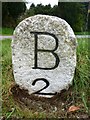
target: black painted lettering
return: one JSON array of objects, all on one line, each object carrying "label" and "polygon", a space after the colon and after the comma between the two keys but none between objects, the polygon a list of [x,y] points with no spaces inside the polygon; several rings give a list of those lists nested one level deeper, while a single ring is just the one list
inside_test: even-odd
[{"label": "black painted lettering", "polygon": [[56,95],[58,93],[54,92],[56,93],[44,93],[40,91],[42,91],[47,88],[48,88],[49,84],[48,80],[47,80],[44,78],[37,78],[39,79],[35,79],[32,84],[33,86],[37,83],[35,82],[42,81],[46,83],[46,85],[44,87],[32,94],[46,95]]},{"label": "black painted lettering", "polygon": [[[37,69],[50,70],[54,69],[58,67],[60,61],[58,55],[54,52],[57,50],[58,46],[58,38],[53,34],[46,32],[31,32],[29,33],[34,34],[35,40],[35,61],[33,69]],[[53,67],[49,68],[43,68],[38,66],[38,52],[48,52],[52,53],[52,54],[55,58],[56,59],[55,64]],[[55,40],[56,44],[54,49],[52,50],[48,50],[44,49],[46,50],[40,49],[38,49],[38,35],[47,35],[52,36]]]}]

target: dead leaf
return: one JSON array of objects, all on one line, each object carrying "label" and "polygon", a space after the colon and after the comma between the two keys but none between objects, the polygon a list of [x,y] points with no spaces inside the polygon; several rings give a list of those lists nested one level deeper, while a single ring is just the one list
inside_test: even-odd
[{"label": "dead leaf", "polygon": [[68,112],[73,112],[79,110],[81,108],[79,106],[75,106],[73,105],[69,107]]}]

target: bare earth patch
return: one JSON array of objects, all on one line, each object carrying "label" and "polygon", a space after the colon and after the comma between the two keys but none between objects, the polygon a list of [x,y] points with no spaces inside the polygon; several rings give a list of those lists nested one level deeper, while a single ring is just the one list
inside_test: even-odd
[{"label": "bare earth patch", "polygon": [[[29,95],[28,92],[29,91],[21,90],[18,85],[14,85],[10,90],[10,91],[12,94],[15,100],[15,101],[19,103],[20,107],[24,108],[24,106],[28,108],[30,110],[34,111],[34,113],[38,119],[38,114],[41,113],[42,113],[46,114],[46,118],[81,118],[90,119],[90,117],[86,112],[84,108],[83,102],[82,105],[80,101],[79,101],[78,105],[80,108],[79,110],[71,112],[68,112],[69,107],[73,105],[77,105],[77,99],[73,98],[72,86],[71,88],[70,86],[70,89],[68,91],[64,90],[60,93],[51,98],[46,98],[38,97],[34,95]],[[14,120],[14,118],[12,119]]]}]

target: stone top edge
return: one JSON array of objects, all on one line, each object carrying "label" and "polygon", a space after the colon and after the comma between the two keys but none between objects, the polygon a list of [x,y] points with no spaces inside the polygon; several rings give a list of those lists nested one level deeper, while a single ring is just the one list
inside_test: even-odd
[{"label": "stone top edge", "polygon": [[[25,18],[24,20],[21,21],[17,26],[16,28],[23,24],[24,22],[31,20],[31,19],[34,19],[34,20],[36,19],[37,22],[37,19],[41,18],[40,19],[43,18],[44,19],[44,18],[49,18],[49,19],[52,19],[53,21],[57,21],[58,23],[59,21],[65,24],[65,25],[68,26],[68,29],[71,29],[70,31],[71,33],[70,34],[72,34],[70,37],[72,37],[72,38],[76,38],[75,35],[73,34],[74,32],[70,25],[67,23],[67,21],[65,21],[65,20],[56,16],[51,16],[51,15],[42,15],[42,14],[38,14],[38,15],[30,16],[30,17]],[[15,29],[13,34],[15,35]],[[36,19],[36,18],[38,18]]]}]

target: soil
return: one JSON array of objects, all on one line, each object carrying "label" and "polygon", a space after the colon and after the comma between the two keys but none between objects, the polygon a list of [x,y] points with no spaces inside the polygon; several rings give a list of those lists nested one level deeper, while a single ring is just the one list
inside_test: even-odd
[{"label": "soil", "polygon": [[[51,98],[38,97],[32,94],[33,95],[29,95],[27,90],[20,89],[18,85],[14,85],[10,90],[15,100],[16,101],[22,106],[27,106],[28,109],[35,111],[35,114],[41,113],[42,112],[46,114],[47,118],[77,118],[86,119],[90,120],[90,116],[86,112],[84,106],[81,101],[78,101],[76,97],[75,99],[75,92],[74,94],[71,86],[68,91],[66,90],[61,91],[61,93],[59,93],[53,97]],[[74,111],[75,112],[70,112],[68,111],[69,107],[73,105],[77,105],[77,102],[80,107],[80,110]],[[19,120],[15,118],[14,118],[11,120]]]}]

